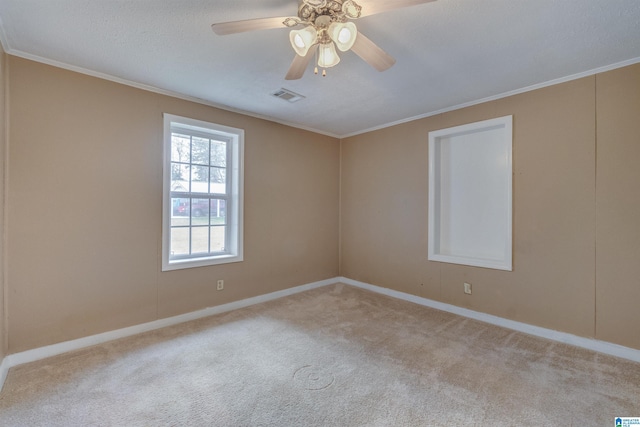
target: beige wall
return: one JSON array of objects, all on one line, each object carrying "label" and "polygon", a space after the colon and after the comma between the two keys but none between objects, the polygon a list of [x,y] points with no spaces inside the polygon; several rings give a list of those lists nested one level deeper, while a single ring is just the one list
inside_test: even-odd
[{"label": "beige wall", "polygon": [[5,286],[4,275],[5,271],[4,266],[4,205],[5,195],[4,186],[5,166],[4,162],[6,143],[5,139],[6,133],[6,118],[5,113],[6,91],[7,76],[5,67],[6,65],[6,55],[0,46],[0,363],[7,353],[7,338],[5,316]]},{"label": "beige wall", "polygon": [[[9,83],[7,267],[8,348],[0,348],[6,354],[128,326],[341,275],[358,280],[507,318],[640,349],[640,312],[634,308],[640,297],[640,223],[639,168],[640,64],[345,139],[340,143],[332,138],[86,76],[10,56],[2,57],[7,63],[2,75]],[[427,261],[428,131],[505,115],[514,116],[514,272],[508,272]],[[167,112],[245,129],[245,262],[168,272],[160,272],[162,112]],[[463,295],[462,282],[472,282],[474,295]],[[215,280],[225,278],[225,291],[215,291]],[[0,332],[3,319],[0,303]]]},{"label": "beige wall", "polygon": [[[640,167],[640,64],[601,74],[345,139],[341,144],[341,275],[366,282],[523,322],[640,349],[640,311],[636,309],[640,296]],[[428,131],[513,114],[514,124],[513,162],[514,180],[514,270],[508,272],[427,261]],[[473,296],[462,293],[464,281],[473,284]]]},{"label": "beige wall", "polygon": [[[8,212],[8,272],[9,354],[157,319],[338,276],[338,251],[339,143],[336,139],[149,92],[10,56],[10,110]],[[244,262],[161,273],[162,112],[171,113],[245,129],[245,195]],[[215,291],[216,279],[225,279],[225,291]]]},{"label": "beige wall", "polygon": [[601,339],[640,348],[640,110],[640,64],[597,75],[597,132],[598,148],[597,152],[596,211],[597,224],[596,289],[596,336]]}]

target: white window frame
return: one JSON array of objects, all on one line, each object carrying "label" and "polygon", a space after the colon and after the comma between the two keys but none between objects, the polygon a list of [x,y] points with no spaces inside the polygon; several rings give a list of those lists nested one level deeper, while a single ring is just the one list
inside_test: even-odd
[{"label": "white window frame", "polygon": [[[244,146],[244,130],[180,116],[164,113],[163,186],[162,270],[164,271],[229,263],[243,261],[243,168]],[[172,215],[171,166],[171,144],[172,128],[177,128],[183,131],[210,135],[227,141],[227,168],[226,177],[227,185],[225,249],[220,253],[201,255],[193,255],[177,259],[171,257],[171,219]],[[199,193],[187,191],[192,197],[198,198]]]}]

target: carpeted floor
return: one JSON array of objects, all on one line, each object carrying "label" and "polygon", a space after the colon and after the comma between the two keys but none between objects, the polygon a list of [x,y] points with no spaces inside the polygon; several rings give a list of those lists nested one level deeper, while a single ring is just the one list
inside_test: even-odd
[{"label": "carpeted floor", "polygon": [[332,285],[240,310],[127,338],[10,369],[0,400],[0,426],[467,426],[613,426],[615,416],[640,416],[640,364],[537,338],[343,285]]}]

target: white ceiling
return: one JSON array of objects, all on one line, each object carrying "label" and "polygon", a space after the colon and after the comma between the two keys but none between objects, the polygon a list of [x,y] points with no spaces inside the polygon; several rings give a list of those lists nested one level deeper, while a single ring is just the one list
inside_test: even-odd
[{"label": "white ceiling", "polygon": [[[290,82],[283,79],[294,56],[286,28],[223,36],[213,34],[211,23],[275,16],[296,16],[297,0],[0,0],[0,39],[7,53],[177,95],[341,138],[445,110],[640,61],[640,0],[442,0],[357,19],[358,29],[398,60],[395,65],[383,73],[374,70],[352,52],[341,53],[342,61],[324,78],[313,74],[311,65],[302,79]],[[292,104],[270,95],[282,87],[303,95],[307,98]]]}]

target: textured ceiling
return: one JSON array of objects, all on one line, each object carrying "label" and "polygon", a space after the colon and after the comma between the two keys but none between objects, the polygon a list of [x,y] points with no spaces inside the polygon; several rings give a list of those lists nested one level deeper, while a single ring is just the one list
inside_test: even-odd
[{"label": "textured ceiling", "polygon": [[[215,105],[330,135],[345,136],[564,79],[640,61],[640,0],[442,0],[357,19],[358,29],[398,60],[387,72],[376,72],[352,52],[341,54],[342,61],[323,78],[313,74],[311,65],[302,79],[290,82],[283,79],[294,55],[285,28],[217,37],[210,29],[212,23],[255,18],[296,15],[297,1],[293,0],[4,0],[0,2],[0,38],[7,53],[191,98]],[[292,104],[269,95],[283,86],[307,98]]]}]

